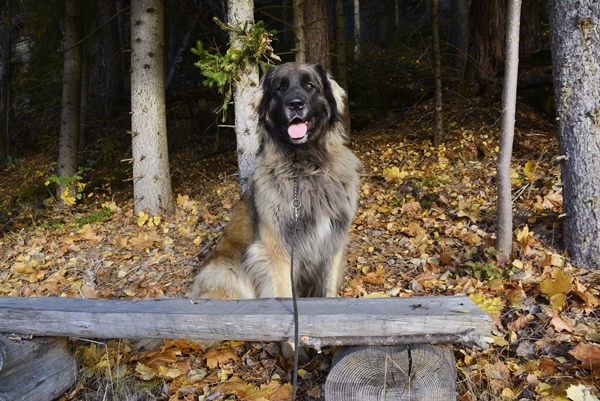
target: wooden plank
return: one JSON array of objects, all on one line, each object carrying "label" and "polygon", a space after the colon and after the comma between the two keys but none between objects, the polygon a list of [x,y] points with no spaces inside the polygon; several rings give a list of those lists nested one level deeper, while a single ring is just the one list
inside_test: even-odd
[{"label": "wooden plank", "polygon": [[2,364],[0,371],[0,401],[28,401],[33,400],[50,401],[58,397],[74,385],[77,376],[77,363],[75,359],[70,353],[67,347],[67,339],[54,337],[44,338],[38,338],[13,342],[0,335],[0,352]]},{"label": "wooden plank", "polygon": [[[215,340],[283,341],[293,337],[293,312],[291,299],[260,299],[227,301],[219,300],[194,300],[180,299],[131,301],[103,299],[41,298],[0,297],[0,332],[12,332],[38,335],[98,338],[181,338]],[[360,344],[370,344],[369,338],[390,339],[409,336],[416,342],[429,342],[426,337],[457,335],[471,329],[476,337],[488,336],[491,330],[491,319],[467,297],[412,297],[406,298],[362,299],[346,298],[308,298],[298,299],[300,335],[306,339],[351,337]]]}]

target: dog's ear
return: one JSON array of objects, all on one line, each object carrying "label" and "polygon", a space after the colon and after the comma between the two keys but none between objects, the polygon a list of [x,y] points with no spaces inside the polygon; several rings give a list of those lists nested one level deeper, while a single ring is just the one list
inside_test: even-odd
[{"label": "dog's ear", "polygon": [[342,87],[334,80],[326,69],[321,65],[316,65],[317,72],[320,76],[323,85],[324,95],[331,108],[331,117],[332,121],[342,121],[345,116],[345,105],[346,93]]},{"label": "dog's ear", "polygon": [[258,90],[255,97],[252,102],[256,116],[257,116],[259,121],[263,121],[265,119],[271,98],[272,94],[271,85],[271,77],[274,71],[275,67],[270,67],[264,74],[260,81]]}]

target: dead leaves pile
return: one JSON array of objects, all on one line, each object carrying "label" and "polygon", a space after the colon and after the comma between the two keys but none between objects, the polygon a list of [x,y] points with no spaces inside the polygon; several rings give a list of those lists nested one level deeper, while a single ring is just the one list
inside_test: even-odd
[{"label": "dead leaves pile", "polygon": [[[527,110],[520,113],[517,120],[519,151],[514,154],[512,175],[516,233],[511,260],[498,260],[494,246],[496,196],[495,169],[498,139],[498,111],[465,107],[452,118],[444,146],[435,148],[418,136],[428,134],[424,108],[417,108],[405,121],[386,120],[381,126],[356,134],[351,145],[365,166],[358,211],[352,226],[348,257],[348,273],[341,295],[349,297],[384,297],[428,295],[467,295],[493,317],[492,343],[489,350],[456,346],[460,401],[499,400],[597,400],[600,375],[600,274],[572,267],[560,247],[562,198],[555,129]],[[0,295],[90,297],[140,299],[186,293],[204,255],[211,250],[238,197],[235,180],[214,178],[198,200],[179,194],[174,216],[135,215],[126,202],[99,201],[96,209],[76,209],[75,214],[93,213],[103,205],[113,212],[109,220],[80,227],[70,223],[60,228],[38,228],[6,234],[0,241]],[[158,399],[275,401],[290,399],[289,361],[284,361],[274,344],[229,343],[218,349],[205,349],[184,341],[168,341],[158,352],[134,354],[125,341],[98,345],[78,344],[83,377],[110,377],[112,381],[131,378],[163,390]],[[323,400],[321,388],[328,365],[322,354],[303,368],[302,400]],[[83,389],[69,399],[79,399]]]}]

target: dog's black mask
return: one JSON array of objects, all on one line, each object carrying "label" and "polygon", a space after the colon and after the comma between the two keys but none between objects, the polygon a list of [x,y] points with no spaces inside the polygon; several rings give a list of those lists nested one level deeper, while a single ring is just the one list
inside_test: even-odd
[{"label": "dog's black mask", "polygon": [[319,65],[304,65],[292,63],[288,63],[279,66],[270,68],[265,74],[261,82],[262,98],[259,105],[258,114],[259,120],[271,134],[274,134],[282,142],[294,145],[299,145],[317,140],[329,125],[340,119],[330,80],[325,69]]}]

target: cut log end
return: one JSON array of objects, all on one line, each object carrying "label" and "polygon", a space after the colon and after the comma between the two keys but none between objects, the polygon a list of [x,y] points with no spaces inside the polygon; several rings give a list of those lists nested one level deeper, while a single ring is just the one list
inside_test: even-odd
[{"label": "cut log end", "polygon": [[382,347],[367,346],[353,347],[339,350],[334,357],[333,366],[327,378],[325,386],[326,401],[423,401],[456,401],[456,372],[453,354],[450,346],[436,346],[417,344],[418,345]]}]

